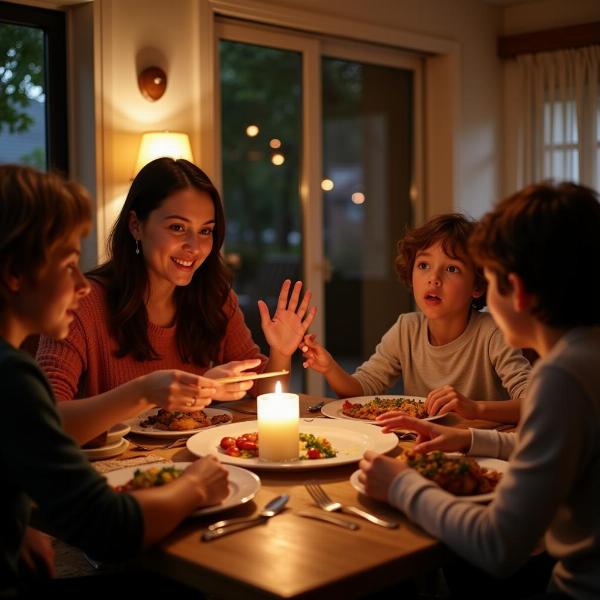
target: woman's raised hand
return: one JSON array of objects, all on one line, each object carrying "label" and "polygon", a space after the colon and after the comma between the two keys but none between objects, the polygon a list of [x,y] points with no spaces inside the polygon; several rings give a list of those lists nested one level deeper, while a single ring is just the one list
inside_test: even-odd
[{"label": "woman's raised hand", "polygon": [[471,447],[471,434],[469,430],[439,425],[431,422],[417,419],[398,411],[391,411],[377,417],[378,424],[383,425],[382,432],[388,433],[398,429],[405,429],[417,433],[417,439],[413,450],[424,453],[436,450],[447,452],[466,451]]},{"label": "woman's raised hand", "polygon": [[216,393],[216,385],[211,379],[180,370],[160,370],[138,378],[142,388],[142,395],[149,403],[171,411],[191,411],[198,410],[210,404]]},{"label": "woman's raised hand", "polygon": [[[204,373],[204,377],[211,379],[236,376],[243,374],[254,374],[254,372],[247,370],[258,368],[261,363],[261,359],[246,359],[248,360],[232,361],[212,368]],[[253,381],[238,382],[220,385],[214,382],[216,390],[213,399],[223,401],[234,401],[243,398],[248,390],[254,385]]]},{"label": "woman's raised hand", "polygon": [[288,278],[282,285],[275,314],[272,320],[267,305],[262,299],[257,302],[261,318],[261,324],[266,339],[272,349],[289,358],[297,350],[316,313],[316,307],[309,307],[311,296],[311,292],[307,290],[301,302],[299,303],[302,286],[301,280],[296,282],[290,295],[291,282]]}]

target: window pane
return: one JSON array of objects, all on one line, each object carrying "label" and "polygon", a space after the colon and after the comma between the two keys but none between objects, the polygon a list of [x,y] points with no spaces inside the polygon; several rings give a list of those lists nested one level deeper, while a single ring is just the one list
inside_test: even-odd
[{"label": "window pane", "polygon": [[413,76],[410,71],[324,57],[322,62],[324,163],[323,170],[324,250],[331,267],[331,278],[326,284],[326,342],[328,350],[351,372],[370,355],[386,330],[395,322],[399,313],[411,310],[413,300],[407,290],[399,283],[393,267],[396,243],[411,220],[410,189],[412,180],[413,110],[412,104]]},{"label": "window pane", "polygon": [[[254,338],[266,352],[268,348],[262,334],[256,300],[262,298],[267,302],[273,314],[281,284],[287,277],[293,280],[302,279],[302,224],[299,185],[302,128],[302,61],[300,53],[235,42],[220,41],[220,53],[223,177],[224,204],[227,216],[226,257],[236,274],[235,287],[243,311]],[[302,366],[297,352],[292,385],[295,390],[302,389]]]},{"label": "window pane", "polygon": [[47,165],[46,154],[46,116],[45,107],[46,99],[44,86],[45,70],[44,43],[44,34],[41,29],[0,23],[0,162],[8,162],[26,164],[45,170]]}]

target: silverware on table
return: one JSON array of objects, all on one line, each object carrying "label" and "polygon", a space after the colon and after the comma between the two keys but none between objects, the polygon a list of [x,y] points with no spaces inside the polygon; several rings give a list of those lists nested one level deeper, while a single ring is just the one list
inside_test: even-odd
[{"label": "silverware on table", "polygon": [[324,405],[326,401],[322,401],[318,403],[307,407],[308,412],[319,412]]},{"label": "silverware on table", "polygon": [[352,521],[347,520],[336,517],[332,515],[326,514],[321,514],[312,512],[304,511],[299,511],[294,513],[301,517],[309,518],[333,524],[354,531],[360,528],[358,524]]},{"label": "silverware on table", "polygon": [[344,505],[331,499],[323,489],[317,482],[306,482],[305,487],[318,506],[322,509],[328,512],[334,512],[339,511],[359,516],[375,524],[383,527],[392,529],[398,527],[398,523],[384,520],[364,510],[357,507]]},{"label": "silverware on table", "polygon": [[283,510],[289,499],[289,496],[284,494],[276,497],[267,504],[258,516],[252,518],[234,519],[224,521],[220,521],[208,526],[209,531],[204,532],[201,537],[202,541],[210,541],[228,534],[262,524],[266,523],[269,519],[277,515]]},{"label": "silverware on table", "polygon": [[174,448],[180,445],[184,445],[187,441],[187,437],[179,438],[166,444],[151,447],[136,443],[131,449],[133,451],[150,451],[162,449],[167,449]]}]

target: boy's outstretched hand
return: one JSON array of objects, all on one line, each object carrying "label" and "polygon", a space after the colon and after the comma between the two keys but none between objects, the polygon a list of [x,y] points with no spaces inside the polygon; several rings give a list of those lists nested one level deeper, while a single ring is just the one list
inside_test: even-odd
[{"label": "boy's outstretched hand", "polygon": [[302,365],[306,368],[311,368],[317,372],[321,373],[325,373],[330,370],[334,363],[334,361],[330,353],[320,344],[315,339],[315,334],[304,335],[303,341],[300,345],[300,349],[304,355],[305,360]]},{"label": "boy's outstretched hand", "polygon": [[480,418],[479,406],[477,402],[469,399],[464,396],[451,385],[445,385],[431,391],[428,395],[425,402],[425,408],[430,416],[438,415],[442,415],[450,412],[454,412],[467,419],[475,419]]},{"label": "boy's outstretched hand", "polygon": [[311,291],[306,291],[301,303],[299,303],[302,286],[301,280],[296,282],[290,295],[291,280],[286,279],[282,285],[275,313],[271,320],[267,304],[262,300],[257,301],[261,319],[261,325],[267,342],[272,349],[289,358],[297,349],[316,314],[316,307],[309,307],[311,296]]},{"label": "boy's outstretched hand", "polygon": [[471,432],[467,429],[462,429],[444,426],[410,417],[399,411],[391,411],[377,417],[378,424],[383,425],[383,432],[388,433],[398,429],[405,429],[417,433],[416,444],[413,449],[418,452],[424,453],[437,450],[447,452],[466,452],[471,446]]}]

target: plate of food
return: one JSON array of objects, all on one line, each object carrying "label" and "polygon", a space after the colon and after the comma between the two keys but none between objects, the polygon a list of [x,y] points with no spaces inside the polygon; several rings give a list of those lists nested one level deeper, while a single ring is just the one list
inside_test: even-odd
[{"label": "plate of food", "polygon": [[385,434],[377,427],[363,423],[356,423],[318,419],[300,419],[299,452],[298,460],[282,462],[261,460],[257,455],[260,444],[257,421],[240,422],[222,426],[217,430],[202,431],[187,440],[187,449],[198,457],[214,453],[223,462],[251,469],[289,470],[331,467],[358,462],[368,448],[382,454],[388,452],[397,446],[398,441],[395,435]]},{"label": "plate of food", "polygon": [[155,437],[183,437],[187,435],[192,435],[202,430],[231,422],[233,418],[232,413],[226,410],[207,408],[191,412],[169,411],[162,409],[153,408],[126,422],[131,428],[132,433]]},{"label": "plate of food", "polygon": [[[404,461],[422,475],[438,484],[443,489],[465,501],[478,502],[488,502],[493,499],[496,487],[508,467],[508,462],[496,458],[467,456],[456,453],[445,453],[436,451],[425,454],[409,451],[405,451],[397,458]],[[358,479],[359,471],[355,471],[351,476],[350,481],[354,488],[361,493],[365,493],[364,487]]]},{"label": "plate of food", "polygon": [[436,420],[441,418],[445,415],[428,416],[424,406],[426,398],[422,397],[391,395],[377,395],[369,396],[354,397],[328,402],[321,408],[322,415],[336,419],[347,419],[372,424],[379,424],[375,417],[392,410],[400,410],[406,412],[408,416],[426,420]]},{"label": "plate of food", "polygon": [[[158,486],[165,485],[177,478],[192,463],[186,462],[147,464],[140,467],[129,467],[108,472],[104,474],[108,482],[116,491],[124,492]],[[224,467],[229,471],[229,492],[226,498],[218,505],[203,508],[194,512],[192,516],[201,516],[223,511],[248,502],[253,499],[260,488],[261,484],[259,477],[250,471],[242,468],[228,465]]]}]

